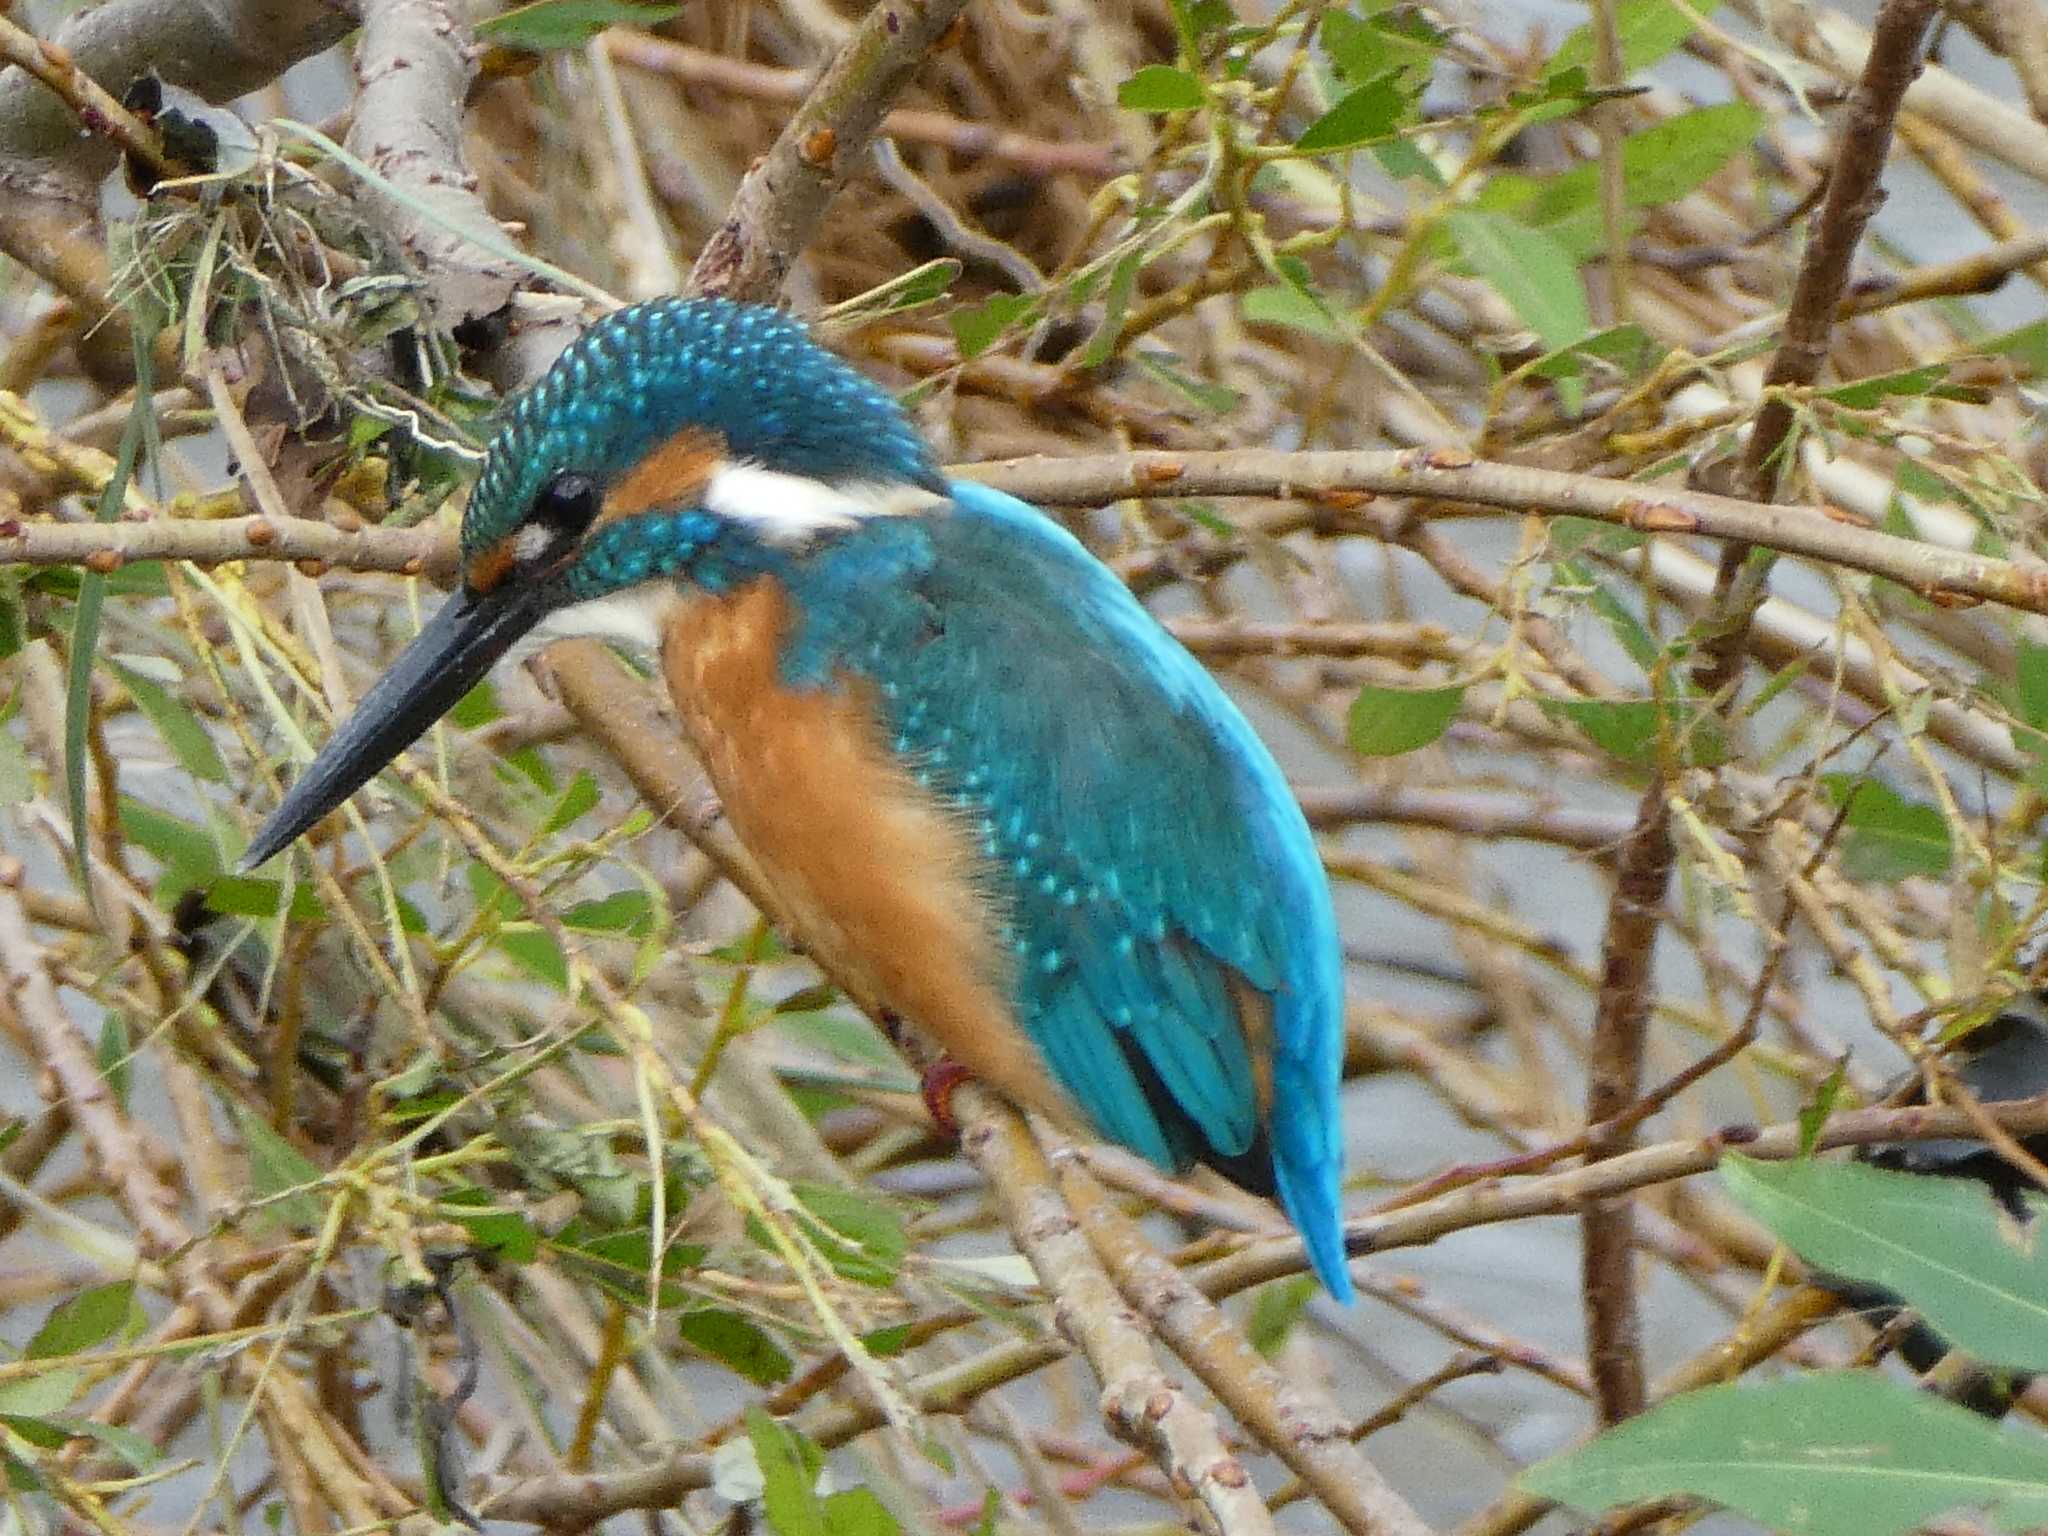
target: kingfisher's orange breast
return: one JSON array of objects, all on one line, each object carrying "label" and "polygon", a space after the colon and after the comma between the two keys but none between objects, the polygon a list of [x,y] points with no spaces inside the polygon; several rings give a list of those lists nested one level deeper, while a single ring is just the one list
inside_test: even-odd
[{"label": "kingfisher's orange breast", "polygon": [[693,595],[665,626],[662,665],[679,714],[735,831],[759,866],[782,910],[771,914],[827,970],[925,1032],[970,1071],[1020,1102],[1070,1118],[1073,1113],[1015,1018],[996,912],[977,872],[980,855],[956,816],[921,787],[889,752],[865,682],[842,677],[832,689],[794,689],[780,677],[779,657],[792,617],[785,591],[773,578],[762,578],[728,595]]}]

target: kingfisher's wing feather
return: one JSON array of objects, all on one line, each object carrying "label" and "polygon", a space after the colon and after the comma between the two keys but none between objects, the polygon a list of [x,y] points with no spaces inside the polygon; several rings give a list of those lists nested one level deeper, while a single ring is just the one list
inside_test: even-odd
[{"label": "kingfisher's wing feather", "polygon": [[928,783],[973,819],[1014,948],[1020,1016],[1059,1078],[1105,1133],[1169,1167],[1257,1155],[1266,1098],[1282,1103],[1270,1129],[1272,1178],[1327,1274],[1342,1267],[1336,1223],[1341,1154],[1336,1095],[1341,1039],[1341,977],[1327,888],[1306,826],[1269,754],[1207,672],[1160,628],[1109,571],[1035,509],[983,487],[955,484],[953,509],[926,524],[932,554],[917,582],[919,614],[898,607],[888,637],[871,636],[868,660],[892,701],[899,745]]}]

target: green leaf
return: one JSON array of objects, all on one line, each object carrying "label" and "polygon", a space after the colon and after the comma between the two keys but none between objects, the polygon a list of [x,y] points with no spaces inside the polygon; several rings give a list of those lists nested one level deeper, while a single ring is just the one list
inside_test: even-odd
[{"label": "green leaf", "polygon": [[554,936],[549,932],[529,923],[506,924],[498,934],[497,947],[523,969],[558,992],[568,991],[569,976],[566,958]]},{"label": "green leaf", "polygon": [[1659,645],[1640,619],[1584,564],[1567,559],[1557,562],[1553,590],[1584,601],[1608,628],[1633,661],[1647,672],[1654,666],[1661,654]]},{"label": "green leaf", "polygon": [[118,801],[118,814],[123,837],[147,850],[164,868],[156,889],[157,900],[167,905],[178,895],[195,885],[205,885],[223,873],[218,846],[206,831],[123,793]]},{"label": "green leaf", "polygon": [[[645,1227],[625,1231],[592,1233],[580,1218],[556,1240],[559,1246],[582,1261],[582,1266],[600,1287],[632,1305],[646,1304],[649,1273],[653,1264],[651,1232]],[[681,1285],[665,1283],[701,1265],[708,1251],[700,1245],[671,1242],[662,1253],[662,1281],[656,1299],[663,1308],[680,1306],[688,1297]]]},{"label": "green leaf", "polygon": [[132,1282],[122,1281],[88,1289],[54,1307],[23,1353],[28,1359],[48,1359],[76,1354],[94,1347],[118,1335],[133,1322],[140,1326],[140,1315]]},{"label": "green leaf", "polygon": [[2048,730],[2048,647],[2022,639],[2017,652],[2018,705],[2020,717],[2025,723],[2038,729]]},{"label": "green leaf", "polygon": [[69,1430],[49,1418],[27,1414],[7,1413],[0,1415],[0,1422],[30,1444],[42,1449],[58,1449],[74,1437]]},{"label": "green leaf", "polygon": [[1781,1532],[1810,1536],[1900,1536],[1949,1511],[1992,1506],[2006,1529],[2048,1521],[2048,1442],[2015,1434],[1947,1402],[1864,1370],[1808,1373],[1762,1386],[1731,1384],[1680,1394],[1581,1448],[1527,1470],[1519,1481],[1533,1493],[1590,1511],[1683,1492],[1713,1499]]},{"label": "green leaf", "polygon": [[120,1458],[136,1473],[146,1473],[162,1462],[162,1453],[144,1436],[124,1426],[104,1423],[93,1419],[66,1417],[52,1421],[73,1435],[90,1439]]},{"label": "green leaf", "polygon": [[520,1264],[532,1262],[539,1252],[539,1233],[529,1218],[521,1212],[497,1207],[496,1199],[489,1191],[469,1186],[441,1196],[441,1203],[455,1221],[466,1229],[479,1245],[491,1250],[507,1263]]},{"label": "green leaf", "polygon": [[1121,335],[1138,274],[1144,264],[1145,254],[1142,250],[1133,250],[1118,260],[1112,268],[1104,295],[1102,320],[1079,354],[1076,365],[1083,368],[1097,368],[1109,360]]},{"label": "green leaf", "polygon": [[1248,1340],[1260,1354],[1270,1357],[1276,1354],[1294,1330],[1308,1302],[1320,1288],[1313,1276],[1297,1276],[1261,1286],[1256,1293],[1246,1330]]},{"label": "green leaf", "polygon": [[893,1515],[870,1488],[861,1486],[835,1492],[825,1497],[821,1505],[825,1526],[831,1536],[899,1536],[900,1526]]},{"label": "green leaf", "polygon": [[[1703,108],[1665,120],[1627,138],[1622,145],[1626,207],[1637,210],[1675,201],[1695,189],[1754,141],[1764,122],[1760,111],[1737,101]],[[1492,176],[1476,201],[1479,208],[1511,213],[1524,224],[1543,229],[1571,255],[1582,258],[1599,248],[1604,237],[1598,190],[1599,166],[1588,164],[1554,177],[1539,178],[1506,171]]]},{"label": "green leaf", "polygon": [[1906,799],[1881,781],[1837,774],[1823,777],[1823,786],[1832,804],[1847,807],[1842,838],[1842,871],[1850,880],[1888,883],[1913,875],[1936,877],[1946,874],[1952,858],[1950,830],[1934,806]]},{"label": "green leaf", "polygon": [[1237,409],[1243,398],[1234,390],[1202,380],[1174,366],[1180,359],[1164,353],[1145,351],[1137,353],[1133,359],[1141,369],[1206,411],[1219,414]]},{"label": "green leaf", "polygon": [[1823,397],[1853,409],[1868,409],[1880,405],[1885,399],[1899,397],[1909,398],[1944,393],[1941,387],[1949,374],[1946,364],[1932,363],[1909,369],[1865,377],[1823,392]]},{"label": "green leaf", "polygon": [[541,826],[539,835],[547,836],[564,830],[596,806],[600,798],[599,787],[594,777],[586,771],[579,771]]},{"label": "green leaf", "polygon": [[792,1359],[758,1325],[735,1311],[708,1308],[685,1311],[678,1319],[679,1334],[684,1342],[721,1363],[755,1385],[768,1386],[786,1381],[795,1369]]},{"label": "green leaf", "polygon": [[213,741],[192,709],[173,697],[169,691],[130,668],[113,661],[108,664],[143,714],[147,717],[182,766],[195,778],[220,783],[227,782],[227,769]]},{"label": "green leaf", "polygon": [[1833,1112],[1845,1083],[1847,1058],[1846,1053],[1797,1114],[1800,1131],[1799,1153],[1802,1158],[1809,1156],[1816,1146],[1820,1132]]},{"label": "green leaf", "polygon": [[1200,81],[1189,72],[1169,66],[1155,64],[1143,67],[1120,85],[1118,91],[1118,104],[1127,109],[1151,112],[1165,112],[1196,109],[1202,107],[1204,96]]},{"label": "green leaf", "polygon": [[578,931],[644,937],[653,930],[653,902],[647,891],[635,889],[618,891],[604,897],[581,902],[563,912],[560,919],[566,927]]},{"label": "green leaf", "polygon": [[815,1488],[824,1455],[811,1440],[752,1405],[746,1410],[746,1425],[764,1481],[762,1505],[768,1523],[778,1536],[829,1536]]},{"label": "green leaf", "polygon": [[[279,880],[249,876],[224,874],[207,881],[204,887],[209,908],[221,916],[272,918],[278,914],[284,898],[285,884]],[[304,881],[293,884],[286,915],[294,921],[305,922],[322,920],[327,913],[312,884]]]},{"label": "green leaf", "polygon": [[1979,343],[1979,348],[1988,355],[2004,356],[2016,362],[2031,376],[2037,377],[2048,373],[2048,319],[2034,321],[2010,331],[1999,334]]},{"label": "green leaf", "polygon": [[0,575],[0,660],[4,660],[19,652],[26,640],[26,630],[20,597],[20,582],[13,574]]},{"label": "green leaf", "polygon": [[1353,749],[1366,756],[1392,756],[1419,749],[1440,739],[1456,716],[1466,691],[1463,685],[1426,689],[1410,689],[1365,685],[1354,700],[1349,713],[1348,737]]},{"label": "green leaf", "polygon": [[1405,25],[1402,19],[1386,15],[1362,18],[1334,7],[1323,14],[1319,30],[1320,41],[1341,76],[1351,83],[1373,80],[1392,71],[1425,73],[1432,69],[1445,40],[1444,35],[1421,18],[1412,15],[1406,19],[1419,25]]},{"label": "green leaf", "polygon": [[445,719],[463,730],[475,730],[499,718],[502,712],[497,702],[493,684],[487,679],[475,686],[462,696],[449,711]]},{"label": "green leaf", "polygon": [[[265,1200],[322,1180],[322,1172],[278,1134],[263,1118],[247,1105],[236,1104],[236,1112],[250,1164],[251,1190],[256,1197]],[[301,1230],[312,1230],[321,1224],[325,1210],[319,1196],[309,1190],[268,1203],[264,1209],[285,1224]]]},{"label": "green leaf", "polygon": [[1316,153],[1353,149],[1391,135],[1409,106],[1410,98],[1400,87],[1398,75],[1388,74],[1352,90],[1301,134],[1294,146],[1303,152]]},{"label": "green leaf", "polygon": [[35,793],[33,772],[22,743],[9,731],[0,727],[0,804],[21,804],[33,798]]},{"label": "green leaf", "polygon": [[103,1023],[96,1049],[96,1064],[119,1104],[125,1109],[128,1104],[133,1068],[131,1039],[124,1014],[109,1011]]},{"label": "green leaf", "polygon": [[1637,324],[1626,323],[1594,332],[1578,341],[1549,353],[1524,367],[1523,372],[1536,376],[1552,378],[1573,378],[1582,376],[1587,360],[1610,364],[1626,378],[1640,377],[1665,355],[1666,349]]},{"label": "green leaf", "polygon": [[1182,41],[1190,53],[1199,53],[1204,39],[1212,32],[1231,23],[1236,18],[1227,0],[1170,0],[1171,8]]},{"label": "green leaf", "polygon": [[41,1417],[61,1411],[75,1399],[86,1384],[87,1371],[81,1366],[53,1366],[48,1370],[0,1384],[0,1416],[20,1415]]},{"label": "green leaf", "polygon": [[1726,735],[1718,722],[1695,703],[1653,699],[1613,700],[1545,700],[1542,708],[1578,728],[1596,747],[1625,762],[1644,766],[1656,762],[1668,746],[1680,762],[1692,766],[1715,766],[1726,759]]},{"label": "green leaf", "polygon": [[[1708,106],[1674,116],[1630,136],[1624,141],[1623,156],[1627,205],[1640,208],[1666,204],[1689,194],[1753,144],[1767,121],[1760,109],[1739,101]],[[1582,169],[1597,180],[1597,166]]]},{"label": "green leaf", "polygon": [[900,1214],[888,1203],[839,1186],[799,1181],[792,1188],[807,1211],[842,1242],[826,1237],[818,1244],[837,1274],[859,1283],[882,1287],[892,1284],[910,1244]]},{"label": "green leaf", "polygon": [[977,307],[956,309],[947,317],[963,359],[971,359],[987,351],[1008,329],[1036,311],[1039,301],[1030,295],[996,294]]},{"label": "green leaf", "polygon": [[911,1345],[914,1337],[914,1330],[910,1324],[897,1324],[871,1330],[860,1337],[863,1347],[876,1358],[887,1358],[901,1353]]},{"label": "green leaf", "polygon": [[[2020,1233],[1987,1190],[1973,1182],[1811,1159],[1769,1164],[1733,1156],[1723,1161],[1720,1175],[1732,1196],[1812,1265],[1890,1290],[1901,1297],[1958,1347],[1988,1363],[2032,1370],[2048,1369],[2048,1254],[2035,1233]],[[2037,1223],[2048,1202],[2031,1198]]]},{"label": "green leaf", "polygon": [[1590,313],[1576,264],[1565,248],[1547,234],[1523,225],[1504,214],[1468,209],[1452,214],[1446,222],[1456,246],[1466,262],[1503,297],[1548,349],[1558,349],[1583,339],[1591,327]]},{"label": "green leaf", "polygon": [[481,38],[499,46],[535,52],[583,47],[609,25],[652,26],[681,15],[683,4],[642,3],[638,0],[538,0],[478,21],[476,31]]},{"label": "green leaf", "polygon": [[1276,284],[1249,289],[1240,299],[1241,314],[1247,323],[1285,326],[1329,340],[1344,340],[1346,334],[1328,306],[1316,296],[1290,284]]},{"label": "green leaf", "polygon": [[[1623,0],[1615,7],[1615,29],[1621,52],[1624,78],[1657,62],[1685,42],[1695,28],[1695,17],[1704,18],[1716,8],[1717,0],[1708,0],[1680,5],[1668,0]],[[1596,38],[1590,21],[1571,32],[1543,69],[1548,78],[1572,69],[1591,71],[1596,57]]]}]

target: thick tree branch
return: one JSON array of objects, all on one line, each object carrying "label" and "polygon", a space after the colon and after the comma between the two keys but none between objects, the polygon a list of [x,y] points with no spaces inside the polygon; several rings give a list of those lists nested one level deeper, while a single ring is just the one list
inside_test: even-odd
[{"label": "thick tree branch", "polygon": [[512,296],[519,272],[513,265],[484,253],[457,231],[466,228],[496,230],[463,156],[464,105],[476,71],[472,33],[463,10],[442,0],[361,0],[362,30],[354,64],[359,85],[347,147],[388,180],[403,198],[369,184],[357,189],[427,290],[434,325],[443,331],[502,308]]}]

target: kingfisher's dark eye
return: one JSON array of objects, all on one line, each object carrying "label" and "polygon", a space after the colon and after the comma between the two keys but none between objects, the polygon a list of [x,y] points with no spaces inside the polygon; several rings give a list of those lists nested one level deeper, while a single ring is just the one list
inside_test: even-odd
[{"label": "kingfisher's dark eye", "polygon": [[559,472],[542,488],[534,503],[533,516],[558,536],[575,536],[587,531],[601,510],[602,498],[596,482],[585,474],[572,470]]}]

